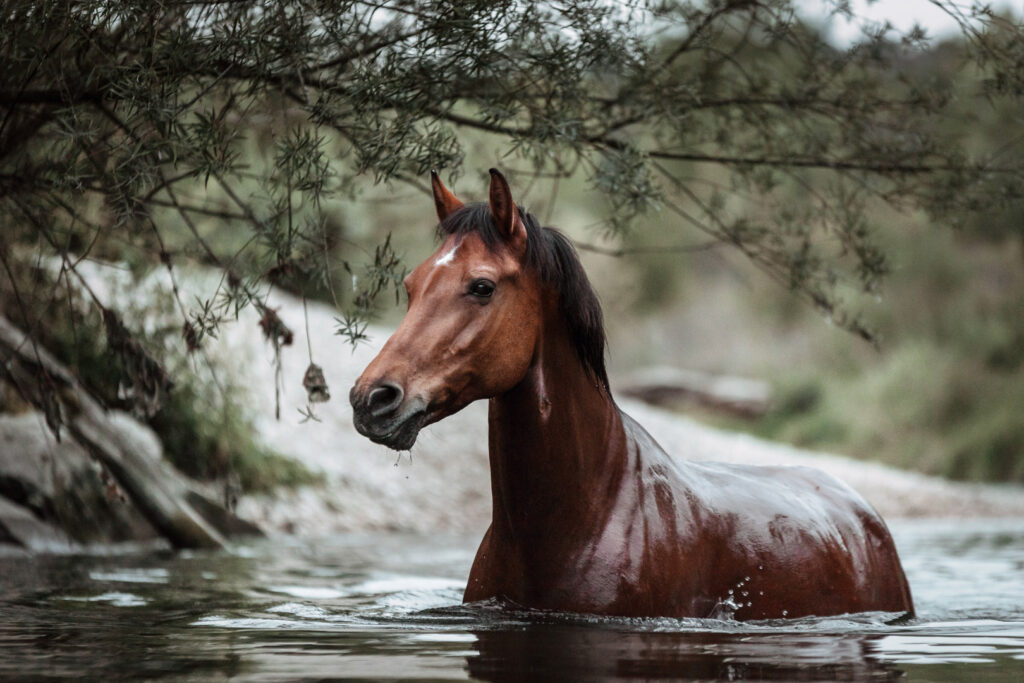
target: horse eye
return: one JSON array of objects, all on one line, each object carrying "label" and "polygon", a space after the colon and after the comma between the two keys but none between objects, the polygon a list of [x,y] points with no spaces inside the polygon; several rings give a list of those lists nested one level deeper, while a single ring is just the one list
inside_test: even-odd
[{"label": "horse eye", "polygon": [[477,279],[471,283],[468,290],[471,295],[482,298],[489,298],[493,293],[495,289],[495,284],[489,280],[483,279]]}]

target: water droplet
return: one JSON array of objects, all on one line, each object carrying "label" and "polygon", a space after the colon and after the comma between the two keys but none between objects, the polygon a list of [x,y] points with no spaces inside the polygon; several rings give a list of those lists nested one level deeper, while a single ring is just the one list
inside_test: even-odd
[{"label": "water droplet", "polygon": [[752,606],[752,602],[748,601],[746,604],[747,607],[751,607]]},{"label": "water droplet", "polygon": [[762,596],[764,595],[764,591],[759,591],[759,595]]},{"label": "water droplet", "polygon": [[782,612],[782,616],[784,617],[788,615],[788,610],[783,610]]},{"label": "water droplet", "polygon": [[763,570],[763,565],[759,565],[758,568],[759,570]]},{"label": "water droplet", "polygon": [[745,582],[750,580],[750,577],[748,576],[744,578],[744,580]]},{"label": "water droplet", "polygon": [[749,596],[748,595],[748,591],[742,591],[742,595],[745,597]]},{"label": "water droplet", "polygon": [[732,590],[734,589],[729,589],[728,592],[729,595],[732,595],[734,591]]}]

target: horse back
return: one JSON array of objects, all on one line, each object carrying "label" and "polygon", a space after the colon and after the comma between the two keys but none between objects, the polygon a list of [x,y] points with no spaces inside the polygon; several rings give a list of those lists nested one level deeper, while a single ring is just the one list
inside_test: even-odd
[{"label": "horse back", "polygon": [[890,533],[878,513],[853,489],[822,471],[804,467],[696,463],[673,459],[637,424],[624,415],[624,422],[634,441],[635,470],[644,481],[645,499],[632,506],[633,514],[645,517],[642,527],[664,535],[646,540],[653,578],[635,583],[660,587],[651,598],[672,605],[677,616],[716,616],[725,611],[740,619],[761,619],[874,611],[913,612],[909,588]]}]

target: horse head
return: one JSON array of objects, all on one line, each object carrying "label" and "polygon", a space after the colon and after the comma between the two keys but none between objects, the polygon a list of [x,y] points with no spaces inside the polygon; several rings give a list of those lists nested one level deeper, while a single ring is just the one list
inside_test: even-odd
[{"label": "horse head", "polygon": [[442,183],[436,172],[432,173],[432,188],[443,241],[438,249],[409,274],[404,282],[408,297],[408,309],[399,327],[358,379],[350,393],[356,429],[371,440],[397,450],[411,449],[421,428],[454,413],[474,401],[504,393],[521,381],[531,364],[542,318],[543,283],[527,262],[528,232],[504,176],[492,168],[488,204],[464,205]]}]

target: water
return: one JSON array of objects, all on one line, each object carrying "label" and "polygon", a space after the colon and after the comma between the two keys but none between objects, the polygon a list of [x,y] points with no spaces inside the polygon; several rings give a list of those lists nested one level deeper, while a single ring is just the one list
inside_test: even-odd
[{"label": "water", "polygon": [[727,621],[598,619],[569,615],[507,612],[492,605],[462,607],[459,602],[477,538],[396,535],[348,536],[311,541],[279,540],[257,542],[227,553],[120,552],[101,556],[0,558],[0,679],[55,676],[263,680],[295,679],[376,680],[586,680],[752,678],[779,680],[1024,680],[1024,520],[903,522],[892,525],[920,614],[910,623],[891,623],[893,615],[877,614],[745,624]]}]

